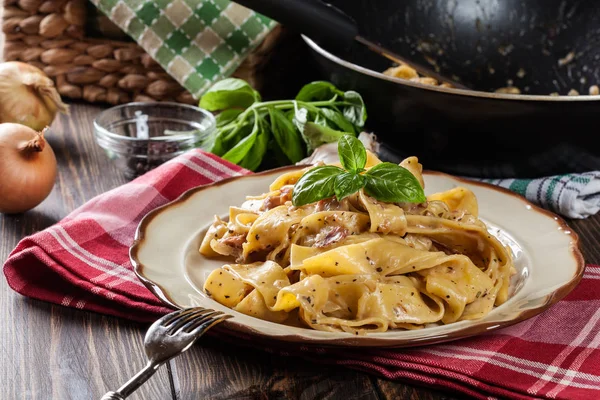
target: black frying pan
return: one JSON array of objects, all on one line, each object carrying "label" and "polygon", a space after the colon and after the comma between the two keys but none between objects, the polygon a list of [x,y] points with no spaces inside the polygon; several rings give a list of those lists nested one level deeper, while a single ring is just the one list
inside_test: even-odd
[{"label": "black frying pan", "polygon": [[[437,88],[385,76],[380,73],[392,63],[357,42],[328,40],[311,31],[315,41],[305,37],[306,42],[313,52],[322,76],[345,90],[354,89],[363,94],[369,114],[367,125],[385,142],[390,158],[413,154],[418,156],[426,167],[464,175],[492,177],[530,177],[600,168],[600,138],[596,127],[600,118],[600,96],[587,96],[590,85],[600,84],[600,3],[593,0],[570,1],[566,0],[352,0],[331,0],[332,4],[351,16],[362,35],[418,62],[437,66],[441,74],[458,79],[474,90],[464,90]],[[525,95],[494,94],[489,92],[509,84],[519,87]],[[585,96],[565,96],[572,88]],[[548,96],[554,92],[564,95],[559,97]]]}]

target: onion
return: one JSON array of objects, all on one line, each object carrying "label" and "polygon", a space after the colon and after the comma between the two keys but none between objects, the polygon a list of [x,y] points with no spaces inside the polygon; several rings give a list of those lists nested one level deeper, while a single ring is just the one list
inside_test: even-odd
[{"label": "onion", "polygon": [[44,138],[44,131],[39,133],[25,126],[14,123],[2,123],[0,127],[0,213],[19,213],[32,209],[43,201],[50,193],[54,185],[57,174],[57,162],[53,151]]},{"label": "onion", "polygon": [[68,106],[63,103],[53,81],[45,75],[43,71],[36,67],[20,62],[5,62],[0,64],[0,123],[10,122],[22,124],[35,130],[40,131],[52,123],[58,111],[68,114]]}]

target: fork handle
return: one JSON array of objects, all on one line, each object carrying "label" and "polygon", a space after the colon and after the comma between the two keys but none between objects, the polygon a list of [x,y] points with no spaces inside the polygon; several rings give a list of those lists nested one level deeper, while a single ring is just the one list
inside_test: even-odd
[{"label": "fork handle", "polygon": [[111,392],[107,392],[101,399],[102,400],[124,400],[125,398],[118,393],[113,391],[109,391]]},{"label": "fork handle", "polygon": [[162,364],[158,363],[148,362],[148,364],[140,371],[126,383],[115,392],[111,391],[105,394],[100,400],[123,400],[131,394],[152,376],[158,369]]}]

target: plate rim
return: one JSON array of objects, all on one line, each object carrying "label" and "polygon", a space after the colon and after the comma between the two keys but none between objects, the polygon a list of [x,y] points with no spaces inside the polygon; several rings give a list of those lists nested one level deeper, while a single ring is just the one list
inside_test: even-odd
[{"label": "plate rim", "polygon": [[[244,332],[263,340],[267,339],[282,342],[293,342],[324,347],[366,347],[397,348],[421,346],[457,340],[508,327],[543,313],[571,292],[580,282],[584,274],[586,264],[581,249],[581,243],[579,235],[568,225],[564,218],[531,202],[524,197],[508,189],[482,181],[477,181],[438,171],[423,169],[423,175],[439,176],[451,180],[470,185],[480,186],[515,198],[522,202],[531,211],[537,212],[555,221],[564,232],[572,238],[569,247],[570,253],[576,263],[576,271],[571,280],[544,296],[544,303],[534,308],[526,309],[518,313],[515,318],[499,323],[495,321],[483,322],[455,330],[444,335],[427,338],[422,340],[384,339],[367,335],[358,337],[351,336],[327,339],[317,339],[307,338],[298,334],[280,335],[275,336],[266,334],[248,325],[230,320],[226,320],[222,325],[226,328],[233,325],[235,333]],[[255,173],[235,176],[227,178],[208,184],[190,188],[174,199],[148,212],[140,221],[136,229],[134,239],[129,249],[129,257],[135,274],[150,292],[167,305],[176,309],[182,308],[174,302],[163,287],[143,275],[144,264],[138,259],[138,253],[146,236],[145,231],[152,220],[162,212],[169,208],[185,201],[192,196],[206,189],[216,187],[249,177],[264,176],[305,168],[311,166],[303,164],[285,166]]]}]

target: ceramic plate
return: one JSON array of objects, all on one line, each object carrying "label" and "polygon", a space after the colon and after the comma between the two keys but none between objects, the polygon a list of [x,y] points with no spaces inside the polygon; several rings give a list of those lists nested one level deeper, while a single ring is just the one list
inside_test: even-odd
[{"label": "ceramic plate", "polygon": [[291,166],[252,175],[227,179],[214,184],[189,190],[178,199],[149,213],[140,223],[130,254],[136,273],[149,289],[165,302],[176,307],[200,306],[224,311],[234,316],[223,324],[225,328],[271,339],[326,345],[356,346],[403,347],[448,341],[478,334],[510,325],[541,313],[569,293],[581,279],[584,269],[584,261],[579,248],[578,238],[561,218],[530,203],[523,198],[507,190],[486,184],[464,180],[440,173],[426,171],[424,175],[426,194],[447,190],[459,185],[469,187],[478,197],[480,218],[488,224],[490,232],[511,248],[518,273],[512,277],[509,300],[481,319],[408,331],[396,330],[357,336],[346,333],[325,332],[288,326],[257,319],[232,310],[207,297],[202,290],[204,281],[212,270],[221,266],[223,262],[205,258],[197,252],[203,235],[215,216],[227,217],[230,205],[240,205],[247,195],[257,195],[268,191],[268,187],[279,174],[299,167]]}]

